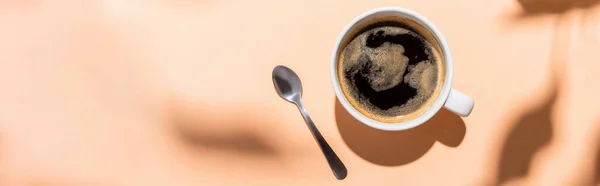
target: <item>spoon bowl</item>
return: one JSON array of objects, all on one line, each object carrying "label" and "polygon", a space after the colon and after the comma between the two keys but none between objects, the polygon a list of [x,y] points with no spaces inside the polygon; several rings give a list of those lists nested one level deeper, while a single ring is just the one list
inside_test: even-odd
[{"label": "spoon bowl", "polygon": [[294,71],[287,67],[279,65],[274,68],[272,75],[273,80],[275,88],[280,97],[290,102],[296,102],[300,101],[302,93],[302,85],[300,80],[298,76]]}]

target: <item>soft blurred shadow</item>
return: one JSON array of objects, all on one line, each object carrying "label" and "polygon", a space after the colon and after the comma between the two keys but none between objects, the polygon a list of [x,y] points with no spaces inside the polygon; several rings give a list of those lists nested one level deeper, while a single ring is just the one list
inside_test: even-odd
[{"label": "soft blurred shadow", "polygon": [[570,28],[563,25],[569,22],[564,15],[556,21],[552,48],[550,52],[551,71],[548,80],[551,86],[546,90],[541,90],[544,92],[549,92],[549,94],[540,105],[534,107],[517,118],[515,122],[511,124],[512,128],[503,145],[500,157],[498,174],[496,183],[501,185],[513,179],[521,178],[528,175],[533,156],[543,147],[551,143],[553,132],[553,122],[552,120],[553,110],[560,95],[562,87],[568,51],[569,35]]},{"label": "soft blurred shadow", "polygon": [[359,156],[368,161],[377,165],[390,166],[404,165],[412,162],[423,156],[433,145],[435,141],[439,141],[444,144],[451,147],[456,147],[460,145],[463,140],[466,133],[466,127],[464,121],[458,116],[444,109],[442,109],[429,121],[415,128],[403,131],[384,131],[373,128],[366,125],[357,120],[346,111],[339,101],[335,98],[335,110],[336,122],[341,136],[350,149]]},{"label": "soft blurred shadow", "polygon": [[543,104],[524,114],[514,123],[510,133],[503,145],[499,163],[498,182],[500,185],[512,179],[524,177],[528,174],[530,165],[533,157],[541,148],[549,144],[552,138],[553,131],[551,118],[552,114],[552,110],[555,104],[557,97],[557,92],[553,87],[552,95],[545,100]]},{"label": "soft blurred shadow", "polygon": [[[521,8],[519,12],[508,17],[511,24],[517,22],[522,21],[526,19],[548,15],[562,16],[566,15],[569,11],[576,10],[581,10],[582,14],[579,26],[585,41],[595,43],[598,41],[598,30],[597,26],[598,22],[598,13],[597,8],[600,4],[600,0],[517,0],[517,1]],[[587,24],[590,28],[586,29]]]},{"label": "soft blurred shadow", "polygon": [[590,156],[591,162],[585,161],[579,167],[578,165],[579,170],[570,171],[577,173],[575,178],[572,180],[575,182],[570,185],[580,185],[585,186],[600,185],[600,118],[595,124],[592,129],[594,132],[589,134],[593,135],[590,141],[585,141],[587,148],[590,148],[592,152]]},{"label": "soft blurred shadow", "polygon": [[[183,125],[177,124],[175,128],[178,134],[184,142],[192,147],[201,147],[226,152],[234,152],[243,154],[275,157],[279,156],[279,152],[274,147],[270,145],[267,140],[257,133],[250,130],[246,130],[242,129],[230,131],[222,132],[200,131],[196,129],[186,128],[187,123]],[[214,123],[212,124],[222,125],[235,124],[237,123]]]},{"label": "soft blurred shadow", "polygon": [[520,18],[521,17],[525,17],[541,15],[546,14],[563,14],[570,10],[575,9],[589,9],[600,3],[600,0],[517,0],[522,9],[522,11],[518,14]]},{"label": "soft blurred shadow", "polygon": [[[266,156],[272,158],[276,158],[282,155],[275,146],[261,131],[251,126],[270,126],[260,122],[272,122],[269,120],[254,117],[245,110],[236,109],[232,110],[225,115],[214,116],[204,113],[205,109],[201,109],[180,103],[177,108],[173,108],[171,116],[172,128],[175,133],[184,144],[191,148],[199,148],[241,155],[260,156]],[[225,130],[218,126],[226,126]]]},{"label": "soft blurred shadow", "polygon": [[594,168],[593,181],[594,185],[600,185],[600,119],[598,119],[598,122],[597,122],[595,127],[597,132],[595,133],[596,137],[596,149],[594,163]]}]

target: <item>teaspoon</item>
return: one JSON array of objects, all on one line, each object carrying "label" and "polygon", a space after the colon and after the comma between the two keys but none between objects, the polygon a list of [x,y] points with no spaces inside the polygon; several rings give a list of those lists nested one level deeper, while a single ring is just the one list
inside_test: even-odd
[{"label": "teaspoon", "polygon": [[297,106],[313,136],[326,158],[333,173],[338,180],[344,179],[347,175],[347,169],[320,133],[309,116],[301,102],[302,86],[300,79],[294,71],[287,67],[279,65],[273,69],[272,76],[273,82],[279,96],[289,102],[293,103]]}]

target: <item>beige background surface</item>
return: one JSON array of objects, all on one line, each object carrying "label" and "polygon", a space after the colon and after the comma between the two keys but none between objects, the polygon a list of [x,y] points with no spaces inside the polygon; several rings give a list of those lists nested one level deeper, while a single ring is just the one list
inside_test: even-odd
[{"label": "beige background surface", "polygon": [[[480,1],[476,0],[333,1],[312,0],[294,1],[256,0],[129,0],[83,1],[1,0],[0,8],[0,185],[458,185],[592,185],[598,183],[600,139],[600,72],[599,8],[587,5],[568,11],[556,7],[568,7],[570,2],[595,3],[598,1],[526,1],[529,13],[524,13],[518,1],[509,0]],[[444,111],[419,128],[401,132],[384,132],[369,128],[353,119],[336,103],[329,76],[329,61],[334,42],[345,25],[360,13],[379,6],[401,6],[420,12],[436,24],[448,40],[454,56],[455,72],[454,87],[473,97],[477,104],[471,116],[463,119]],[[287,65],[298,73],[304,84],[304,104],[322,133],[350,170],[347,179],[340,182],[334,178],[296,108],[278,97],[272,88],[271,69],[278,64]]]}]

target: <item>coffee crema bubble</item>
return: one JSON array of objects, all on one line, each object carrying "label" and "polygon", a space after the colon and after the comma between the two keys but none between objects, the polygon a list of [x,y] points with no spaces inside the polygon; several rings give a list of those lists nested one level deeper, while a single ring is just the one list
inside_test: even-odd
[{"label": "coffee crema bubble", "polygon": [[425,38],[420,35],[411,27],[389,24],[372,27],[354,37],[343,49],[338,60],[338,75],[342,90],[351,103],[357,110],[373,119],[386,122],[397,121],[406,116],[420,114],[428,104],[432,102],[431,99],[440,88],[442,83],[440,81],[441,62],[436,52]]}]

